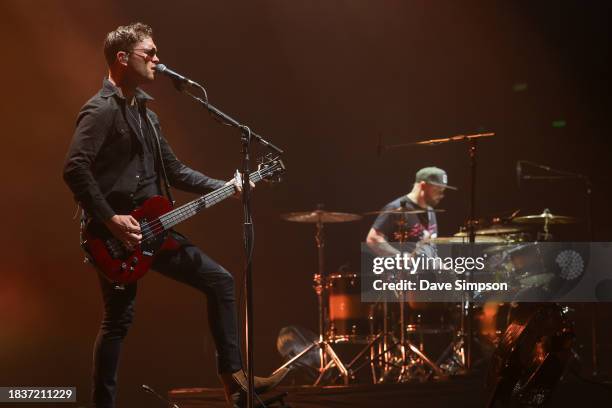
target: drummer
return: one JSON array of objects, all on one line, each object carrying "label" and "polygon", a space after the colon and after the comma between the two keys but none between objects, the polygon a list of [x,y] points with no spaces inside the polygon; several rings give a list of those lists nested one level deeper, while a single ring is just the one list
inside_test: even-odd
[{"label": "drummer", "polygon": [[[379,214],[368,233],[366,241],[378,256],[393,256],[400,252],[391,246],[388,242],[418,242],[430,238],[437,238],[438,228],[436,214],[433,210],[443,198],[446,189],[458,190],[457,188],[447,185],[447,173],[442,169],[435,167],[426,167],[419,170],[416,174],[414,185],[410,193],[400,196],[383,207],[382,211],[389,211],[389,213],[383,213]],[[393,213],[393,211],[414,211],[419,209],[422,213]]]}]

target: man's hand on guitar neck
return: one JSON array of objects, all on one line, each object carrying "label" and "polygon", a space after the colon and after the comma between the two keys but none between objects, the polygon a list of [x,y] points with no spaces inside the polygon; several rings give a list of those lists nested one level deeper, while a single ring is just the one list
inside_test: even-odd
[{"label": "man's hand on guitar neck", "polygon": [[132,249],[138,245],[142,238],[140,226],[137,220],[130,215],[115,215],[105,222],[106,226],[114,236],[122,242],[128,249]]},{"label": "man's hand on guitar neck", "polygon": [[[242,175],[237,169],[234,176],[234,178],[227,182],[226,183],[225,185],[229,185],[233,184],[235,189],[235,194],[232,196],[235,198],[240,199],[242,195],[242,185],[243,181],[242,179]],[[249,180],[249,182],[252,191],[255,187],[255,183],[254,185],[253,181]]]}]

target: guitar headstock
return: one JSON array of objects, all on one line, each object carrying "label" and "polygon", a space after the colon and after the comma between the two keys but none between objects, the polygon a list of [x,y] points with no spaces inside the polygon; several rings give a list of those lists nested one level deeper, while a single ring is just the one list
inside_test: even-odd
[{"label": "guitar headstock", "polygon": [[265,180],[269,182],[281,182],[281,175],[284,173],[285,169],[284,163],[280,159],[278,156],[274,158],[271,154],[260,158],[260,163],[257,170],[260,175],[262,180]]}]

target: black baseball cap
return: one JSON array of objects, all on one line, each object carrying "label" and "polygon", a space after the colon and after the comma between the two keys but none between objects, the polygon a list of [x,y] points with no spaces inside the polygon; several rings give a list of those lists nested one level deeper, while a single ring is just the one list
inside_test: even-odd
[{"label": "black baseball cap", "polygon": [[447,184],[448,178],[446,172],[442,169],[435,167],[426,167],[421,169],[416,173],[415,182],[425,182],[432,185],[446,188],[454,190],[458,190],[457,187],[451,186]]}]

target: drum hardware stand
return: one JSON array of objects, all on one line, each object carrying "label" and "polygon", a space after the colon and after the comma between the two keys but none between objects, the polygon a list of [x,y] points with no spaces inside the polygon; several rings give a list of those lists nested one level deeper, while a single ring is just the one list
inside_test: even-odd
[{"label": "drum hardware stand", "polygon": [[427,365],[440,378],[446,377],[444,371],[434,362],[425,355],[423,351],[408,339],[406,335],[405,316],[405,303],[407,300],[402,290],[399,295],[400,315],[400,340],[399,344],[401,355],[402,365],[400,373],[397,379],[397,382],[404,382],[414,378],[414,374],[409,371],[415,367],[417,371],[424,372]]},{"label": "drum hardware stand", "polygon": [[[313,386],[319,385],[327,372],[335,366],[338,370],[343,378],[343,381],[346,386],[349,382],[349,372],[331,346],[328,341],[324,341],[321,334],[320,339],[312,343],[298,354],[289,360],[272,373],[272,375],[283,369],[292,365],[314,348],[318,346],[321,365],[318,370],[319,374]],[[325,363],[328,359],[330,360],[326,363]]]},{"label": "drum hardware stand", "polygon": [[[328,371],[334,367],[336,367],[343,378],[344,385],[349,383],[349,372],[331,345],[330,342],[324,339],[325,330],[324,325],[325,310],[324,309],[323,295],[325,278],[324,271],[324,249],[325,245],[324,236],[324,224],[320,217],[316,223],[316,227],[315,240],[317,248],[318,260],[318,271],[313,278],[315,292],[317,296],[318,304],[318,313],[319,339],[280,367],[275,372],[289,366],[315,347],[319,347],[319,374],[313,386],[319,385]],[[318,204],[318,211],[322,211],[322,204]]]},{"label": "drum hardware stand", "polygon": [[[448,346],[441,354],[436,362],[448,375],[461,375],[467,373],[466,348],[465,342],[468,335],[466,332],[466,322],[468,314],[467,308],[472,307],[471,304],[464,299],[460,304],[461,310],[460,325],[459,329],[455,333],[455,337]],[[473,338],[475,342],[480,344],[477,338]],[[472,363],[471,367],[474,367],[475,363]],[[470,319],[472,318],[470,314]]]},{"label": "drum hardware stand", "polygon": [[[375,354],[376,344],[382,342],[384,336],[382,332],[379,332],[370,342],[357,353],[349,363],[345,366],[352,380],[356,373],[366,366],[368,365],[371,367],[373,383],[377,384],[377,378],[374,365],[377,359],[384,357],[384,355],[387,351],[382,352],[378,354]],[[365,356],[368,351],[370,352],[370,356],[365,358],[365,362],[358,366],[354,369],[352,368],[361,358]],[[332,384],[337,375],[331,379]]]},{"label": "drum hardware stand", "polygon": [[436,362],[436,364],[442,368],[447,374],[452,375],[459,374],[465,371],[465,353],[464,342],[465,336],[461,330],[456,333],[455,337],[448,346],[442,353]]},{"label": "drum hardware stand", "polygon": [[[469,142],[470,174],[470,189],[469,214],[468,235],[471,246],[470,250],[473,251],[473,245],[475,242],[475,225],[476,221],[475,212],[475,201],[477,152],[477,138],[470,138],[466,140]],[[472,342],[473,338],[471,304],[464,292],[462,302],[461,325],[461,333],[465,339],[465,366],[468,371],[472,368]],[[471,275],[468,271],[466,278],[469,281]],[[463,308],[465,301],[465,310]]]},{"label": "drum hardware stand", "polygon": [[[383,301],[383,335],[382,348],[380,352],[382,359],[383,365],[382,374],[381,378],[384,379],[390,371],[388,361],[391,357],[389,353],[389,339],[388,314],[388,304],[385,298]],[[374,367],[372,365],[372,371],[374,371]]]},{"label": "drum hardware stand", "polygon": [[[372,350],[369,360],[371,368],[373,383],[375,384],[387,382],[387,378],[391,376],[393,367],[401,370],[402,366],[395,363],[393,360],[392,350],[398,349],[399,342],[395,341],[391,345],[381,342],[382,347],[381,347],[376,355]],[[376,375],[375,364],[379,361],[383,368],[378,376]],[[357,371],[361,366],[354,370]]]},{"label": "drum hardware stand", "polygon": [[[389,342],[390,334],[388,320],[388,304],[386,299],[382,299],[384,295],[379,295],[378,301],[371,307],[369,318],[370,320],[370,333],[374,334],[376,330],[373,323],[375,311],[377,305],[382,305],[383,309],[383,324],[382,331],[379,331],[367,346],[353,358],[347,367],[349,368],[369,349],[370,355],[363,364],[357,367],[352,373],[356,372],[369,363],[371,371],[373,384],[381,383],[390,375],[392,368],[402,368],[391,362],[392,358],[391,351],[397,348],[399,344],[396,340],[390,347]],[[376,369],[377,362],[381,365],[380,373],[377,376]]]},{"label": "drum hardware stand", "polygon": [[[385,335],[380,331],[370,342],[370,343],[361,350],[346,366],[351,377],[366,366],[370,366],[373,384],[381,383],[386,376],[389,371],[388,367],[401,369],[401,366],[390,361],[387,356],[391,350],[395,349],[400,345],[399,342],[395,342],[389,347],[385,346],[383,342]],[[365,355],[368,350],[370,351],[370,356],[364,358],[365,361],[354,369],[352,367]],[[376,363],[379,362],[384,368],[379,377],[376,372]],[[377,343],[382,347],[377,353]]]},{"label": "drum hardware stand", "polygon": [[[402,365],[396,382],[402,382],[410,380],[414,378],[414,374],[410,371],[414,368],[423,373],[427,366],[440,377],[446,377],[441,368],[424,354],[424,352],[407,338],[406,333],[405,304],[407,300],[404,291],[397,292],[400,311],[400,338],[399,343]],[[397,223],[398,230],[395,234],[395,238],[400,246],[406,242],[407,237],[407,233],[406,229],[407,223],[405,218],[407,214],[402,214]],[[406,209],[406,202],[401,202],[401,207]],[[426,216],[429,217],[429,212]],[[385,315],[385,321],[387,316]]]},{"label": "drum hardware stand", "polygon": [[325,245],[324,236],[324,223],[331,223],[355,221],[362,217],[355,214],[323,211],[323,204],[318,204],[315,211],[288,213],[280,216],[287,221],[307,223],[312,223],[316,224],[315,240],[317,248],[318,264],[318,269],[317,273],[313,275],[314,289],[317,296],[318,304],[318,317],[319,333],[318,340],[311,344],[276,370],[275,373],[300,359],[315,347],[318,347],[318,361],[319,359],[318,377],[313,385],[318,385],[324,380],[325,376],[331,369],[335,367],[343,378],[345,384],[349,384],[349,373],[346,367],[332,347],[330,339],[325,337],[326,333],[326,321],[325,317],[327,313],[325,308],[323,295],[327,284],[327,278],[324,271],[325,266],[324,257],[324,249]]},{"label": "drum hardware stand", "polygon": [[[315,242],[316,242],[318,258],[318,273],[314,275],[314,288],[317,295],[318,302],[319,322],[319,359],[320,361],[319,376],[313,385],[318,385],[321,381],[328,370],[335,365],[341,374],[346,385],[349,381],[348,371],[329,343],[324,338],[324,317],[325,313],[323,303],[324,277],[324,250],[325,246],[324,233],[324,224],[320,218],[316,224]],[[320,211],[324,205],[320,204],[317,206]],[[328,357],[330,361],[326,362]]]}]

